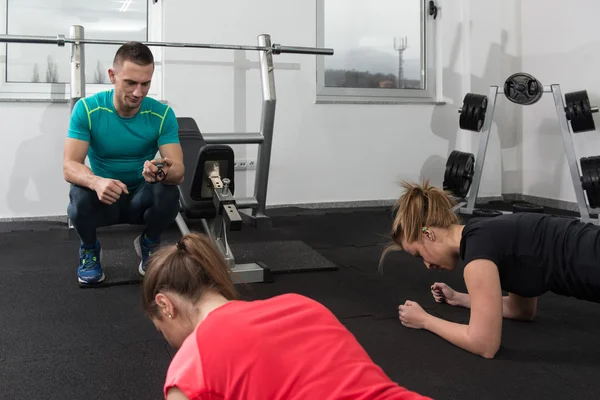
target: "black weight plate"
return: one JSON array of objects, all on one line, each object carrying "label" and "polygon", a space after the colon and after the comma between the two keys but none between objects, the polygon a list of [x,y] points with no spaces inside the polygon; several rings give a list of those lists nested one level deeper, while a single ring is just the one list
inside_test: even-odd
[{"label": "black weight plate", "polygon": [[455,189],[454,185],[454,171],[458,163],[459,153],[461,153],[455,150],[450,153],[446,164],[446,168],[443,185],[443,189],[448,191],[454,194]]},{"label": "black weight plate", "polygon": [[461,176],[461,180],[462,180],[460,189],[461,193],[461,197],[466,197],[472,184],[472,180],[474,172],[474,155],[469,153],[464,155],[464,162]]},{"label": "black weight plate", "polygon": [[460,197],[459,191],[460,185],[459,187],[458,171],[460,167],[461,161],[461,155],[462,153],[457,151],[455,156],[455,160],[450,175],[450,187],[453,194]]},{"label": "black weight plate", "polygon": [[464,98],[459,121],[459,125],[461,129],[478,132],[482,129],[485,118],[485,114],[487,109],[487,97],[484,95],[475,94],[471,93],[467,93]]},{"label": "black weight plate", "polygon": [[591,180],[592,190],[592,200],[594,200],[590,202],[590,208],[596,208],[600,199],[600,178],[598,168],[599,164],[598,157],[590,157],[589,161],[589,168]]},{"label": "black weight plate", "polygon": [[470,122],[467,116],[468,110],[468,105],[464,104],[463,105],[460,115],[459,120],[459,127],[464,130],[471,130],[471,127]]},{"label": "black weight plate", "polygon": [[447,190],[451,192],[456,196],[461,198],[466,196],[470,187],[472,181],[474,158],[473,154],[454,150],[449,157],[446,167],[446,171],[443,186],[444,190]]},{"label": "black weight plate", "polygon": [[453,192],[453,179],[452,172],[457,161],[458,152],[455,150],[450,153],[446,164],[446,168],[444,176],[443,189],[448,191]]},{"label": "black weight plate", "polygon": [[567,117],[571,122],[571,126],[574,133],[576,133],[595,130],[595,124],[587,91],[586,90],[568,93],[565,94],[565,101],[566,105],[565,110]]},{"label": "black weight plate", "polygon": [[516,203],[512,205],[513,211],[513,213],[543,213],[545,209],[541,206],[529,203]]},{"label": "black weight plate", "polygon": [[511,102],[522,105],[531,105],[539,101],[543,93],[543,85],[536,78],[529,74],[525,73],[516,73],[507,78],[504,85],[504,94]]},{"label": "black weight plate", "polygon": [[497,210],[481,209],[474,209],[472,215],[475,217],[495,217],[500,216],[503,214],[502,212]]},{"label": "black weight plate", "polygon": [[581,170],[582,174],[581,178],[582,186],[587,196],[590,207],[594,209],[597,202],[596,195],[595,195],[593,182],[592,179],[592,171],[593,165],[591,157],[584,157],[580,159],[581,165]]},{"label": "black weight plate", "polygon": [[466,158],[465,157],[465,153],[461,153],[458,159],[459,161],[456,168],[454,176],[455,188],[455,194],[461,198],[465,196],[462,189],[463,185],[463,179],[462,179],[464,172]]}]

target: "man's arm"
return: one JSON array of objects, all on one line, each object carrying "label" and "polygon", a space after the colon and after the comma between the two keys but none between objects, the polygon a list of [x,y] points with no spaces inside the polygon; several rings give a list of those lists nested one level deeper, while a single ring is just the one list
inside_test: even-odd
[{"label": "man's arm", "polygon": [[91,135],[91,123],[89,119],[84,99],[80,99],[76,104],[71,114],[68,133],[64,144],[63,165],[63,175],[65,180],[69,183],[88,188],[93,189],[94,185],[98,178],[84,163],[86,157],[88,152]]},{"label": "man's arm", "polygon": [[[532,321],[536,315],[537,303],[537,298],[525,298],[510,292],[508,296],[503,296],[503,318],[526,321]],[[456,297],[457,305],[466,308],[470,308],[471,301],[468,293],[462,293],[456,292]]]},{"label": "man's arm", "polygon": [[162,158],[165,158],[171,161],[172,163],[169,167],[167,175],[165,179],[162,183],[167,184],[177,185],[183,183],[184,173],[183,154],[181,146],[179,143],[171,143],[169,144],[165,144],[159,147],[159,151]]},{"label": "man's arm", "polygon": [[446,321],[428,314],[424,326],[428,330],[445,339],[455,345],[485,358],[493,358],[499,348],[501,339],[502,317],[503,307],[501,287],[497,267],[491,261],[479,259],[471,262],[465,268],[464,276],[467,289],[471,295],[470,299],[471,313],[470,320],[468,325]]},{"label": "man's arm", "polygon": [[90,168],[85,165],[84,162],[88,151],[89,143],[78,139],[67,138],[64,145],[63,168],[63,174],[64,178],[67,182],[94,190],[94,186],[98,179],[98,176],[94,175]]},{"label": "man's arm", "polygon": [[165,184],[177,185],[183,183],[185,170],[183,162],[183,152],[179,140],[178,130],[179,128],[177,120],[174,111],[169,107],[167,107],[163,120],[158,141],[159,149],[162,158],[166,158],[172,162],[168,169],[166,178],[162,182]]}]

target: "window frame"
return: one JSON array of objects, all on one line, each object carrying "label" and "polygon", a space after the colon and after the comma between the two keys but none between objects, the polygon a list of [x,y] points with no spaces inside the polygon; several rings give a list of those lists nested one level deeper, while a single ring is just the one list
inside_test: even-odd
[{"label": "window frame", "polygon": [[[437,71],[438,67],[436,58],[435,19],[429,16],[429,0],[420,0],[421,4],[421,54],[421,75],[425,82],[425,89],[368,88],[341,88],[325,86],[325,58],[330,56],[316,56],[316,103],[322,103],[435,103],[441,93],[437,93]],[[316,35],[317,47],[325,47],[325,18],[324,11],[325,0],[316,0]]]},{"label": "window frame", "polygon": [[[0,42],[0,101],[69,101],[70,97],[70,83],[53,83],[41,82],[37,83],[31,82],[7,82],[7,59],[8,43]],[[155,3],[154,0],[146,0],[147,6],[147,41],[162,41],[163,11],[162,2]],[[152,47],[152,51],[155,59],[155,69],[151,86],[148,96],[161,100],[163,92],[163,63],[164,51],[162,47]],[[7,34],[8,10],[8,0],[0,0],[0,34]],[[114,86],[110,82],[105,84],[85,83],[85,97],[110,89]],[[64,57],[70,61],[71,44],[65,44],[64,49]],[[65,26],[63,30],[55,33],[68,37],[70,26]],[[84,58],[86,49],[83,44]],[[109,60],[108,65],[113,61]],[[85,24],[84,31],[85,37]]]}]

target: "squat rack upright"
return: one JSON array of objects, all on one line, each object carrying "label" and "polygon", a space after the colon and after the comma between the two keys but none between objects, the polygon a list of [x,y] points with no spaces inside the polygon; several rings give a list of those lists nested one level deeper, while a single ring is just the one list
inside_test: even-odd
[{"label": "squat rack upright", "polygon": [[[141,42],[150,47],[196,48],[211,49],[259,51],[260,74],[262,90],[262,106],[260,128],[260,133],[240,133],[202,134],[206,144],[258,144],[259,148],[257,157],[254,196],[249,198],[236,198],[236,202],[239,209],[253,209],[250,218],[254,226],[270,225],[269,219],[265,214],[274,124],[276,105],[276,96],[274,74],[273,55],[286,54],[333,55],[335,50],[328,48],[284,46],[278,44],[272,44],[270,34],[262,34],[257,36],[258,46],[246,45],[209,44],[173,42]],[[0,34],[0,42],[9,43],[53,44],[63,47],[67,44],[71,45],[71,60],[70,103],[71,111],[78,100],[86,96],[85,85],[85,44],[114,45],[122,45],[129,41],[122,40],[86,39],[84,33],[84,27],[80,25],[71,25],[68,36],[60,34],[55,37],[49,36],[37,36]],[[176,221],[180,226],[183,221],[182,217],[179,213]]]}]

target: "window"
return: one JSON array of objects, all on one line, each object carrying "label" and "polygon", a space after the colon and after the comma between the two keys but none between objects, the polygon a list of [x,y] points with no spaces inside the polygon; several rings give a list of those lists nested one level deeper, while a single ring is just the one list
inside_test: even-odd
[{"label": "window", "polygon": [[328,102],[431,102],[436,100],[435,67],[434,19],[429,13],[429,0],[371,0],[359,1],[337,0],[317,0],[317,46],[334,48],[334,56],[317,56],[317,100]]},{"label": "window", "polygon": [[[58,2],[46,0],[0,0],[0,33],[10,35],[49,36],[55,38],[60,34],[68,38],[71,25],[83,25],[85,38],[117,40],[154,41],[160,40],[161,3],[155,5],[153,0],[121,0],[99,1],[63,0]],[[63,47],[53,44],[11,43],[0,43],[0,98],[17,99],[68,99],[70,95],[71,57],[71,45],[67,44]],[[118,45],[93,45],[85,44],[84,54],[86,85],[86,95],[111,88],[107,70],[111,65]],[[154,76],[150,95],[158,97],[161,92],[161,64],[162,56],[160,48],[153,47],[152,50],[158,65]]]}]

